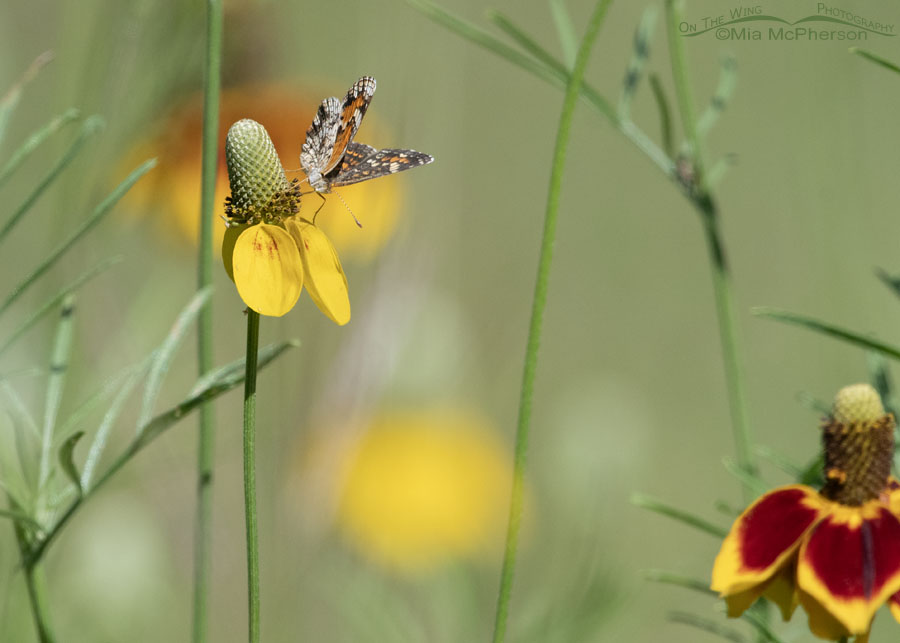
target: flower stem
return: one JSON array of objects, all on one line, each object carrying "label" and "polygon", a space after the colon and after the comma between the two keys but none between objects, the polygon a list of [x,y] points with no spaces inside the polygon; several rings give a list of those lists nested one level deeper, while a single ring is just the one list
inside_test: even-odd
[{"label": "flower stem", "polygon": [[249,639],[250,643],[258,643],[260,627],[259,610],[259,566],[256,500],[255,459],[255,425],[257,358],[259,330],[259,313],[248,309],[247,316],[247,335],[243,430],[244,484],[248,578],[248,609]]},{"label": "flower stem", "polygon": [[546,302],[563,172],[573,116],[590,52],[611,0],[598,0],[579,48],[571,74],[568,80],[559,122],[549,186],[545,218],[525,359],[519,406],[514,457],[514,468],[505,549],[493,634],[493,643],[501,643],[505,636],[523,506],[524,477],[527,455],[533,393],[544,310]]},{"label": "flower stem", "polygon": [[[673,77],[684,134],[689,146],[689,157],[695,177],[694,191],[690,198],[701,218],[709,255],[726,380],[728,390],[732,429],[738,466],[749,475],[755,476],[757,472],[752,449],[752,439],[747,416],[745,388],[732,294],[732,282],[719,224],[718,209],[707,185],[701,144],[693,103],[683,38],[677,29],[681,21],[681,0],[666,0],[668,38]],[[753,492],[745,482],[743,491],[746,500],[751,500]]]},{"label": "flower stem", "polygon": [[40,643],[53,643],[55,639],[50,628],[47,613],[46,595],[44,581],[38,565],[27,565],[24,570],[25,579],[32,612]]},{"label": "flower stem", "polygon": [[[207,46],[202,143],[202,179],[199,246],[198,253],[198,289],[211,286],[213,278],[213,214],[218,152],[219,107],[222,33],[224,27],[221,0],[207,0]],[[214,467],[214,414],[212,404],[203,404],[200,409],[199,426],[197,497],[197,509],[195,532],[192,643],[206,643],[208,620],[207,616],[211,551],[213,471]],[[198,327],[198,373],[201,377],[213,367],[213,330],[212,307],[206,306],[199,312]]]},{"label": "flower stem", "polygon": [[13,523],[15,536],[22,562],[29,603],[40,643],[54,643],[55,639],[52,633],[49,623],[45,586],[38,562],[30,558],[30,548],[26,540],[25,530],[18,521]]}]

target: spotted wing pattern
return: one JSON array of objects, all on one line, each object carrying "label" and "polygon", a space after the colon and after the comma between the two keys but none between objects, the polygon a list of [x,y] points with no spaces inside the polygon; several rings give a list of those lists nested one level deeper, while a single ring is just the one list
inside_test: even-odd
[{"label": "spotted wing pattern", "polygon": [[341,121],[332,150],[332,155],[323,170],[323,174],[327,173],[333,169],[339,164],[358,129],[372,99],[376,88],[376,80],[371,77],[362,77],[349,90],[343,101]]},{"label": "spotted wing pattern", "polygon": [[402,149],[387,149],[377,150],[370,146],[359,143],[350,143],[343,158],[343,162],[336,171],[326,178],[332,187],[339,187],[353,184],[363,181],[393,174],[430,163],[434,160],[432,156],[412,150]]},{"label": "spotted wing pattern", "polygon": [[323,100],[307,132],[306,139],[302,147],[300,157],[301,167],[307,175],[316,172],[322,173],[326,164],[332,156],[336,138],[341,124],[342,109],[340,101],[335,96]]}]

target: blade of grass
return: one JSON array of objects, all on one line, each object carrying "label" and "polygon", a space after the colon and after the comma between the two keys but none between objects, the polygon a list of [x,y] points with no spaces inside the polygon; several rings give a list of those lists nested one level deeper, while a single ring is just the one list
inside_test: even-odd
[{"label": "blade of grass", "polygon": [[0,186],[4,183],[18,168],[42,143],[65,126],[80,118],[79,110],[72,108],[54,118],[43,127],[31,135],[12,155],[0,171]]},{"label": "blade of grass", "polygon": [[[200,377],[194,387],[189,394],[191,398],[214,384],[226,384],[234,386],[243,381],[245,368],[245,359],[241,358],[233,361]],[[296,348],[300,346],[300,342],[296,340],[291,340],[286,342],[269,344],[259,350],[258,355],[259,363],[268,363],[288,347]]]},{"label": "blade of grass", "polygon": [[891,276],[883,269],[879,268],[876,272],[876,274],[881,281],[889,288],[890,288],[895,295],[900,296],[900,278]]},{"label": "blade of grass", "polygon": [[[564,88],[568,80],[569,73],[564,65],[547,52],[542,55],[542,59],[548,57],[554,61],[552,68],[541,64],[513,49],[490,34],[458,18],[441,7],[427,0],[407,0],[409,4],[437,23],[460,36],[507,60],[513,64],[558,88]],[[622,122],[608,101],[595,88],[583,82],[580,91],[583,98],[654,163],[664,175],[678,185],[674,162],[641,130],[629,121]]]},{"label": "blade of grass", "polygon": [[151,418],[165,377],[178,348],[187,333],[191,328],[200,312],[209,302],[212,292],[212,287],[208,286],[195,294],[187,305],[180,313],[163,342],[155,352],[156,356],[149,373],[136,426],[136,431],[140,430]]},{"label": "blade of grass", "polygon": [[672,611],[668,613],[667,617],[670,622],[686,625],[714,635],[725,640],[737,643],[747,643],[747,639],[734,629],[723,626],[718,622],[691,613],[679,611]]},{"label": "blade of grass", "polygon": [[668,100],[658,75],[651,72],[649,75],[649,81],[659,113],[660,121],[660,128],[663,150],[669,158],[673,158],[675,154],[672,128],[671,113]]},{"label": "blade of grass", "polygon": [[829,414],[831,410],[830,406],[826,403],[820,400],[811,393],[807,391],[799,391],[796,396],[797,401],[805,408],[818,414],[825,415]]},{"label": "blade of grass", "polygon": [[29,412],[24,402],[15,390],[6,382],[0,382],[0,389],[3,393],[7,401],[5,407],[13,426],[13,435],[19,468],[23,476],[24,490],[30,497],[27,505],[23,502],[23,507],[27,506],[33,511],[35,507],[30,504],[34,502],[38,483],[38,472],[37,465],[40,453],[40,433],[36,423]]},{"label": "blade of grass", "polygon": [[68,295],[76,291],[89,280],[103,272],[113,265],[120,262],[122,258],[118,256],[103,261],[82,274],[73,282],[58,292],[39,307],[18,327],[14,330],[0,346],[0,356],[4,353],[18,338],[26,332],[36,323],[63,301]]},{"label": "blade of grass", "polygon": [[900,74],[900,66],[879,55],[867,50],[855,47],[850,47],[849,53],[856,54],[889,70]]},{"label": "blade of grass", "polygon": [[[158,437],[204,403],[210,401],[231,390],[243,382],[243,377],[237,380],[231,379],[213,383],[195,395],[189,397],[179,404],[153,418],[149,423],[145,425],[124,450],[97,479],[94,485],[80,496],[76,498],[66,511],[31,549],[24,563],[35,564],[41,559],[49,546],[84,503],[92,497],[109,480],[141,451]],[[260,370],[265,367],[294,345],[292,342],[281,342],[265,361],[260,357],[257,365]]]},{"label": "blade of grass", "polygon": [[667,504],[657,499],[647,495],[636,493],[631,496],[630,502],[634,505],[671,518],[721,539],[727,535],[729,529],[713,524],[706,520],[695,515]]},{"label": "blade of grass", "polygon": [[0,100],[0,144],[5,139],[5,135],[9,120],[21,97],[25,86],[34,79],[42,68],[52,60],[53,56],[52,52],[48,51],[41,54],[33,61],[20,79],[7,92]]},{"label": "blade of grass", "polygon": [[42,525],[41,525],[30,517],[20,511],[9,509],[4,509],[0,508],[0,518],[5,518],[10,519],[23,525],[32,530],[38,530],[42,529]]},{"label": "blade of grass", "polygon": [[736,86],[737,80],[737,62],[733,56],[724,56],[720,62],[721,69],[718,84],[710,103],[697,124],[697,132],[699,136],[705,135],[712,127],[720,115],[726,108]]},{"label": "blade of grass", "polygon": [[84,431],[78,431],[65,440],[59,450],[59,458],[60,464],[64,472],[75,487],[78,495],[81,495],[82,489],[80,482],[80,476],[73,458],[74,454],[74,448],[84,435]]},{"label": "blade of grass", "polygon": [[767,491],[767,487],[757,475],[748,473],[736,460],[726,457],[722,461],[727,471],[740,481],[744,487],[750,493],[746,494],[751,497],[758,497]]},{"label": "blade of grass", "polygon": [[441,7],[427,0],[406,0],[409,4],[437,23],[470,41],[490,51],[545,80],[555,84],[559,87],[564,86],[564,81],[545,66],[504,43],[491,34],[455,16]]},{"label": "blade of grass", "polygon": [[119,418],[126,402],[141,379],[146,373],[154,362],[156,357],[155,351],[140,364],[131,368],[121,383],[94,436],[85,461],[80,480],[80,488],[85,491],[90,488],[93,476],[105,449],[110,431]]},{"label": "blade of grass", "polygon": [[122,197],[142,176],[156,165],[156,160],[152,159],[144,163],[136,169],[102,202],[95,209],[92,213],[75,231],[71,236],[47,256],[41,264],[21,282],[17,285],[0,306],[0,315],[4,312],[40,277],[48,270],[79,240],[102,220]]},{"label": "blade of grass", "polygon": [[553,72],[559,86],[564,87],[565,80],[568,76],[568,68],[558,60],[547,50],[515,24],[506,15],[495,9],[487,9],[486,16],[489,21],[500,29],[539,63]]},{"label": "blade of grass", "polygon": [[567,69],[571,69],[574,64],[578,47],[578,38],[573,25],[569,11],[565,4],[565,0],[550,0],[550,5],[551,13],[557,32],[563,54],[563,60]]},{"label": "blade of grass", "polygon": [[762,640],[771,643],[786,643],[783,639],[777,636],[772,630],[768,623],[767,619],[752,609],[746,611],[742,614],[741,618],[747,622],[755,629]]},{"label": "blade of grass", "polygon": [[62,172],[76,157],[86,142],[103,128],[103,120],[98,116],[92,116],[84,121],[78,135],[75,140],[57,162],[7,220],[0,229],[0,242],[2,242],[11,231],[20,221],[44,192]]},{"label": "blade of grass", "polygon": [[648,570],[643,573],[644,578],[650,581],[666,584],[674,585],[707,595],[718,596],[717,592],[710,589],[709,582],[663,570]]},{"label": "blade of grass", "polygon": [[751,314],[807,328],[854,345],[873,350],[893,359],[900,359],[900,348],[867,337],[854,331],[847,330],[836,325],[821,321],[814,318],[799,314],[777,309],[765,307],[758,307],[751,309]]},{"label": "blade of grass", "polygon": [[[218,150],[219,110],[221,82],[222,45],[224,24],[222,0],[206,0],[206,51],[204,77],[204,100],[201,172],[200,242],[198,246],[198,290],[211,287],[213,280],[213,231]],[[192,612],[192,643],[203,643],[207,640],[210,567],[211,563],[212,509],[215,433],[214,409],[210,404],[200,407],[197,460],[197,503],[195,523]],[[205,375],[213,366],[213,306],[202,307],[198,320],[197,364],[199,377]]]},{"label": "blade of grass", "polygon": [[[75,303],[74,295],[67,295],[62,304],[50,359],[49,372],[46,391],[43,428],[42,430],[38,488],[43,491],[49,479],[51,470],[51,454],[59,408],[61,403],[72,349]],[[38,515],[46,506],[43,500],[44,492],[39,495]]]},{"label": "blade of grass", "polygon": [[657,8],[653,5],[648,5],[644,11],[634,35],[632,56],[626,71],[618,108],[619,117],[624,120],[629,118],[630,108],[649,56],[650,48],[657,16]]},{"label": "blade of grass", "polygon": [[799,480],[803,476],[804,472],[802,468],[780,453],[767,446],[757,445],[754,450],[757,455],[767,461],[780,470],[790,476],[795,480]]},{"label": "blade of grass", "polygon": [[566,155],[574,112],[591,51],[607,12],[611,0],[599,0],[595,5],[584,36],[579,47],[574,66],[568,81],[559,120],[548,191],[547,203],[524,364],[516,433],[513,478],[506,541],[495,620],[493,639],[494,643],[501,643],[505,636],[523,507],[524,487],[524,474],[527,456],[533,394],[544,309],[546,304],[555,233]]}]

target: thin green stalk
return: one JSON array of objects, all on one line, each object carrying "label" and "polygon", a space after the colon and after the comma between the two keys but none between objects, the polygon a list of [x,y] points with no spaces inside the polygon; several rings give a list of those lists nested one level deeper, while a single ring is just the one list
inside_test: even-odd
[{"label": "thin green stalk", "polygon": [[[213,225],[214,197],[218,156],[219,102],[221,79],[221,57],[223,22],[222,5],[220,0],[207,0],[207,47],[202,145],[202,179],[199,246],[198,251],[198,289],[211,286],[213,278]],[[192,642],[203,643],[207,640],[209,582],[211,562],[212,504],[214,462],[214,413],[212,404],[205,404],[200,408],[198,453],[197,506],[195,537]],[[213,366],[213,315],[211,306],[206,306],[200,313],[198,321],[198,373],[202,378]]]},{"label": "thin green stalk", "polygon": [[25,580],[29,603],[40,643],[54,643],[55,640],[49,622],[45,585],[37,561],[29,560],[29,546],[24,528],[19,522],[14,522],[13,526],[16,540],[23,566]]},{"label": "thin green stalk", "polygon": [[259,330],[259,314],[248,308],[247,317],[247,338],[244,404],[243,440],[244,470],[244,486],[248,576],[248,609],[249,643],[258,643],[260,630],[259,605],[259,564],[256,498],[255,461],[255,429],[257,357]]},{"label": "thin green stalk", "polygon": [[49,625],[45,583],[38,565],[30,565],[25,567],[24,572],[27,590],[34,620],[40,643],[52,643],[56,640]]},{"label": "thin green stalk", "polygon": [[534,385],[544,309],[546,302],[564,166],[575,106],[578,99],[589,56],[611,0],[598,0],[578,51],[572,72],[568,79],[558,128],[551,172],[542,241],[526,349],[517,425],[512,487],[505,550],[493,634],[493,643],[501,643],[505,637],[523,506],[523,484],[527,456]]},{"label": "thin green stalk", "polygon": [[[678,29],[681,18],[680,0],[666,0],[669,49],[677,100],[685,137],[690,147],[690,160],[697,179],[691,200],[701,217],[710,263],[729,402],[733,435],[738,466],[751,477],[757,474],[746,407],[745,385],[732,294],[732,283],[719,224],[718,208],[707,188],[702,152],[693,103],[684,43]],[[753,491],[744,483],[744,495],[748,501]]]}]

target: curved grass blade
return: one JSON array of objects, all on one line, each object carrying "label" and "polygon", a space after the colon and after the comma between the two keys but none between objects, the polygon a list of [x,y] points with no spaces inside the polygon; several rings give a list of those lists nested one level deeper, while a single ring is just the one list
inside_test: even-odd
[{"label": "curved grass blade", "polygon": [[[90,488],[84,490],[83,494],[75,499],[69,507],[48,531],[43,539],[36,543],[22,563],[32,565],[39,561],[48,547],[55,539],[71,518],[88,499],[138,453],[157,437],[200,406],[239,386],[243,381],[243,377],[234,378],[228,377],[220,381],[211,383],[179,404],[154,418],[142,428],[126,449],[117,457]],[[276,345],[271,352],[264,356],[260,354],[258,358],[258,369],[262,369],[276,359],[286,350],[294,346],[294,342],[283,342]]]},{"label": "curved grass blade", "polygon": [[10,117],[18,104],[25,86],[37,75],[42,68],[52,60],[53,56],[52,52],[48,51],[39,55],[30,65],[18,82],[15,83],[0,100],[0,144],[4,140]]},{"label": "curved grass blade", "polygon": [[801,476],[798,482],[809,486],[818,487],[824,485],[824,455],[820,453],[811,460],[808,465],[804,468]]},{"label": "curved grass blade", "polygon": [[757,445],[754,450],[757,456],[767,461],[778,469],[792,477],[795,481],[802,478],[804,474],[804,470],[794,462],[790,461],[787,457],[767,446]]},{"label": "curved grass blade", "polygon": [[136,431],[149,422],[166,374],[178,348],[187,332],[191,329],[193,324],[203,307],[207,305],[212,293],[212,286],[199,290],[192,298],[176,319],[170,331],[156,352],[156,356],[151,367],[144,393],[140,412],[137,420]]},{"label": "curved grass blade", "polygon": [[554,23],[556,27],[563,55],[563,60],[567,69],[571,69],[574,64],[578,47],[578,38],[569,12],[564,0],[550,0],[549,4]]},{"label": "curved grass blade", "polygon": [[767,618],[760,614],[757,610],[749,609],[742,614],[741,618],[752,626],[756,631],[761,640],[771,643],[786,643],[783,639],[777,636],[770,628]]},{"label": "curved grass blade", "polygon": [[41,441],[41,451],[38,488],[43,488],[49,479],[51,466],[51,449],[53,442],[59,407],[61,402],[71,355],[74,313],[74,295],[68,295],[64,300],[61,308],[51,355],[46,393],[44,418]]},{"label": "curved grass blade", "polygon": [[92,116],[85,120],[75,140],[57,162],[7,220],[0,229],[0,243],[20,221],[44,192],[70,163],[74,160],[88,139],[100,131],[104,125],[103,119],[98,116]]},{"label": "curved grass blade", "polygon": [[745,489],[751,490],[753,497],[758,497],[768,490],[764,482],[757,476],[749,473],[732,458],[726,457],[722,460],[725,469],[741,482]]},{"label": "curved grass blade", "polygon": [[156,165],[156,159],[150,159],[137,168],[98,205],[91,214],[75,231],[71,236],[53,251],[49,255],[37,268],[15,287],[0,306],[0,315],[4,312],[41,276],[54,265],[65,252],[104,218],[112,208],[124,195],[142,176]]},{"label": "curved grass blade", "polygon": [[496,54],[512,63],[561,88],[566,85],[558,73],[554,73],[545,66],[504,43],[491,34],[457,17],[440,6],[427,0],[407,0],[410,5],[440,25],[470,41]]},{"label": "curved grass blade", "polygon": [[737,63],[735,58],[731,56],[724,56],[720,63],[721,67],[718,85],[708,107],[697,122],[697,134],[703,136],[709,131],[726,107],[733,94],[737,81]]},{"label": "curved grass blade", "polygon": [[0,509],[0,518],[8,518],[19,524],[32,530],[42,530],[42,525],[24,513],[20,511],[9,509]]},{"label": "curved grass blade", "polygon": [[748,639],[734,629],[723,626],[717,621],[686,612],[678,611],[672,611],[668,613],[667,617],[670,622],[686,625],[714,635],[724,640],[736,643],[748,643]]},{"label": "curved grass blade", "polygon": [[0,186],[4,183],[33,152],[46,140],[65,126],[80,117],[80,111],[73,108],[54,118],[43,127],[31,135],[12,155],[0,171]]},{"label": "curved grass blade", "polygon": [[870,338],[863,335],[814,318],[773,308],[763,307],[751,308],[751,314],[804,327],[864,348],[870,349],[895,359],[900,359],[900,348]]},{"label": "curved grass blade", "polygon": [[876,274],[881,281],[893,291],[895,295],[900,296],[900,277],[894,277],[889,274],[883,269],[879,268],[876,272]]},{"label": "curved grass blade", "polygon": [[867,50],[855,47],[851,47],[849,50],[850,53],[856,54],[889,70],[900,74],[900,66],[879,55]]},{"label": "curved grass blade", "polygon": [[636,506],[643,508],[668,517],[705,532],[718,538],[723,538],[728,534],[728,529],[711,523],[708,521],[695,515],[667,504],[647,495],[635,493],[631,497],[631,503]]},{"label": "curved grass blade", "polygon": [[[556,87],[564,89],[568,83],[569,71],[546,50],[540,59],[550,58],[553,62],[552,68],[521,54],[490,34],[458,18],[441,7],[427,0],[407,0],[409,4],[437,23],[460,36],[482,47]],[[630,121],[621,121],[610,104],[594,87],[587,83],[582,83],[580,87],[580,95],[646,156],[669,179],[679,185],[674,162],[656,143]]]},{"label": "curved grass blade", "polygon": [[[205,389],[215,385],[225,384],[234,386],[243,381],[245,366],[245,361],[242,357],[218,369],[211,371],[198,379],[194,387],[189,394],[190,398],[199,394]],[[288,348],[300,347],[300,341],[292,340],[285,342],[269,344],[258,350],[258,364],[267,364],[281,353]]]},{"label": "curved grass blade", "polygon": [[644,11],[634,35],[632,56],[626,71],[618,107],[619,117],[624,120],[629,118],[630,107],[649,56],[650,48],[657,17],[657,8],[653,5],[648,5]]},{"label": "curved grass blade", "polygon": [[800,405],[809,410],[820,415],[826,415],[830,413],[831,409],[829,405],[819,399],[811,393],[807,391],[801,391],[796,394],[796,398]]},{"label": "curved grass blade", "polygon": [[61,467],[74,486],[79,497],[82,493],[82,488],[80,482],[80,476],[73,459],[74,453],[74,449],[77,444],[84,435],[84,431],[78,431],[65,440],[59,450],[59,459]]},{"label": "curved grass blade", "polygon": [[80,489],[85,490],[90,488],[92,477],[101,458],[112,428],[120,416],[126,402],[140,380],[146,373],[154,362],[156,355],[156,350],[141,363],[141,364],[131,367],[125,375],[112,402],[104,415],[91,443],[80,478]]},{"label": "curved grass blade", "polygon": [[18,457],[18,466],[22,476],[26,491],[33,494],[37,490],[38,472],[37,465],[40,454],[40,433],[36,423],[28,411],[26,406],[16,391],[7,382],[0,382],[0,389],[7,400],[6,409],[13,426],[13,434],[16,453]]},{"label": "curved grass blade", "polygon": [[668,157],[672,158],[675,154],[670,106],[658,75],[654,73],[650,73],[648,77],[649,81],[659,113],[662,147]]},{"label": "curved grass blade", "polygon": [[666,584],[674,585],[712,596],[718,596],[717,592],[711,590],[707,581],[694,578],[662,570],[648,570],[643,575],[645,579],[655,582]]},{"label": "curved grass blade", "polygon": [[15,341],[61,302],[71,293],[75,292],[88,281],[123,259],[120,255],[103,261],[84,273],[77,279],[57,293],[38,308],[17,328],[7,338],[0,346],[0,356],[4,353]]}]

